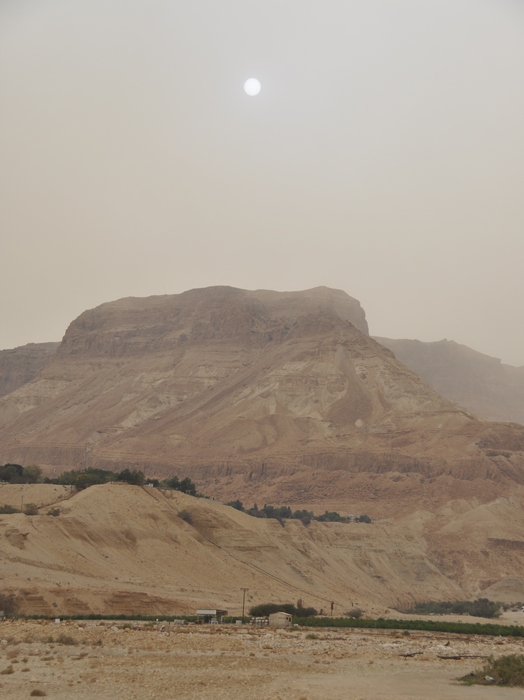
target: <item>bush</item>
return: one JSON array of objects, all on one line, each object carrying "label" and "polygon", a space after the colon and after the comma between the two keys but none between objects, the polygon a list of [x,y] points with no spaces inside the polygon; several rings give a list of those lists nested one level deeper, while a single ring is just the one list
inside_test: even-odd
[{"label": "bush", "polygon": [[116,480],[134,485],[142,486],[145,481],[145,476],[142,471],[134,470],[124,469],[116,475]]},{"label": "bush", "polygon": [[24,467],[18,464],[5,464],[4,466],[0,466],[0,481],[19,484],[24,483],[38,483],[42,482],[42,469],[35,465],[31,465]]},{"label": "bush", "polygon": [[30,516],[38,515],[38,508],[35,504],[31,503],[28,503],[24,508],[24,514]]},{"label": "bush", "polygon": [[5,464],[4,466],[0,466],[0,481],[11,483],[23,483],[23,469],[22,465],[14,464]]},{"label": "bush", "polygon": [[42,482],[42,469],[38,466],[34,465],[30,465],[23,468],[23,476],[25,483],[38,483]]},{"label": "bush", "polygon": [[244,511],[243,504],[240,500],[237,499],[237,500],[226,503],[226,505],[240,511]]},{"label": "bush", "polygon": [[296,606],[290,603],[278,604],[270,603],[260,604],[249,609],[249,614],[254,617],[265,617],[277,612],[285,612],[294,616],[294,617],[305,618],[317,616],[317,610],[311,607],[305,607],[302,605],[302,601],[298,601]]},{"label": "bush", "polygon": [[504,625],[489,623],[482,623],[452,622],[432,620],[408,619],[399,620],[379,618],[375,620],[362,619],[320,617],[306,618],[297,618],[296,622],[302,626],[313,627],[343,627],[371,629],[420,630],[436,632],[498,636],[511,637],[524,637],[524,627],[516,625]]},{"label": "bush", "polygon": [[73,470],[64,472],[55,479],[44,479],[44,483],[54,483],[62,485],[72,485],[80,491],[91,486],[110,482],[116,480],[117,476],[114,472],[101,469],[89,468],[84,470]]},{"label": "bush", "polygon": [[289,603],[279,604],[269,603],[256,605],[250,608],[249,613],[252,617],[266,617],[273,613],[280,612],[285,612],[289,614],[294,615],[296,611],[295,605]]},{"label": "bush", "polygon": [[20,510],[10,505],[3,505],[5,506],[0,506],[0,514],[11,514],[18,513],[21,511]]},{"label": "bush", "polygon": [[482,685],[497,685],[515,687],[524,687],[524,656],[513,654],[500,657],[496,659],[490,658],[481,670],[474,672],[459,679],[469,685],[477,684]]},{"label": "bush", "polygon": [[193,519],[191,514],[188,510],[184,509],[184,510],[179,511],[178,516],[187,523],[191,525],[193,524]]},{"label": "bush", "polygon": [[4,594],[0,593],[0,610],[3,610],[6,615],[16,614],[18,607],[16,599],[14,594]]},{"label": "bush", "polygon": [[323,515],[318,516],[316,519],[321,522],[346,522],[347,519],[343,518],[338,512],[330,512],[326,511]]},{"label": "bush", "polygon": [[194,483],[187,477],[186,477],[180,481],[177,476],[173,476],[173,477],[161,483],[162,487],[170,489],[179,491],[193,496],[197,495],[196,491],[196,487]]},{"label": "bush", "polygon": [[[315,517],[314,513],[306,510],[297,510],[292,512],[290,506],[283,506],[277,507],[267,504],[260,508],[255,504],[251,509],[246,510],[240,500],[235,500],[225,504],[244,512],[253,517],[273,519],[277,520],[284,526],[284,521],[290,519],[300,520],[305,525],[309,525],[313,519],[322,522],[335,522],[346,523],[351,521],[350,517],[341,516],[338,512],[328,511],[321,515]],[[365,514],[355,520],[362,522],[371,522],[371,518]]]},{"label": "bush", "polygon": [[481,598],[474,601],[455,601],[433,602],[424,602],[416,604],[413,608],[406,610],[407,613],[416,614],[468,614],[472,616],[488,618],[495,618],[500,616],[501,603],[491,601],[485,598]]},{"label": "bush", "polygon": [[351,618],[354,619],[359,619],[363,616],[363,612],[360,608],[356,607],[345,613],[346,616]]}]

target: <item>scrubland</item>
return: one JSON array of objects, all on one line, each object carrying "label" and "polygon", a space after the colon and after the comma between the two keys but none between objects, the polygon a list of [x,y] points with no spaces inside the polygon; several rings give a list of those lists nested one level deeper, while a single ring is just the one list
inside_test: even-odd
[{"label": "scrubland", "polygon": [[14,700],[38,696],[64,700],[90,699],[111,700],[154,698],[165,700],[236,698],[259,700],[391,700],[507,698],[522,697],[522,690],[496,687],[467,687],[458,682],[458,678],[481,666],[487,657],[524,653],[524,640],[377,630],[278,630],[229,625],[215,626],[178,626],[161,623],[65,622],[16,620],[0,622],[0,696]]}]

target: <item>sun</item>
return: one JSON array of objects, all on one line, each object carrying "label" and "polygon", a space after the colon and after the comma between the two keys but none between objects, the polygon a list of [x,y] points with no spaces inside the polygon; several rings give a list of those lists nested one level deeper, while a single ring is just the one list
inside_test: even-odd
[{"label": "sun", "polygon": [[261,89],[261,84],[259,80],[255,78],[250,78],[244,82],[244,90],[247,95],[251,96],[255,96],[259,94]]}]

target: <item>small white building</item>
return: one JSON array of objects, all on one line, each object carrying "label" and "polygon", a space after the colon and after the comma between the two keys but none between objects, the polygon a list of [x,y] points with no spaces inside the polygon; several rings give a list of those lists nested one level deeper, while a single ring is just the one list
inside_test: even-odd
[{"label": "small white building", "polygon": [[292,624],[292,615],[288,613],[284,612],[276,612],[269,615],[269,626],[282,628],[286,627],[290,627]]}]

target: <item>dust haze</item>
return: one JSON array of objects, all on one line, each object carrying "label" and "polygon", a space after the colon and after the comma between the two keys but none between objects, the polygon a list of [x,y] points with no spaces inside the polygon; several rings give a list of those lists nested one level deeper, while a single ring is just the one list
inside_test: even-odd
[{"label": "dust haze", "polygon": [[[0,229],[2,233],[0,348],[61,339],[69,323],[84,310],[120,297],[178,293],[191,288],[223,284],[249,289],[295,290],[324,285],[342,289],[363,303],[372,335],[433,341],[448,338],[516,365],[524,365],[524,290],[523,261],[524,186],[524,12],[520,3],[497,0],[397,0],[248,2],[115,2],[4,0],[0,5]],[[252,75],[262,81],[263,91],[255,98],[246,97],[241,86]]]}]

